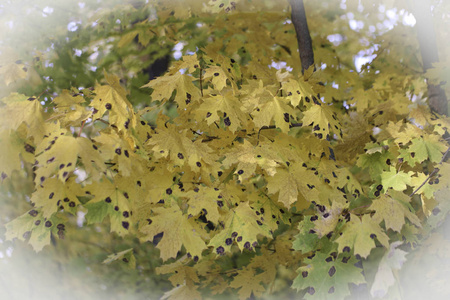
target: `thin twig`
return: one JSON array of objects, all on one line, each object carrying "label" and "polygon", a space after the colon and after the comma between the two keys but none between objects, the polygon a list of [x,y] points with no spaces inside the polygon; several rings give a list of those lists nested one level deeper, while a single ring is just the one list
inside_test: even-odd
[{"label": "thin twig", "polygon": [[[439,170],[438,168],[434,168],[434,169],[429,175],[423,183],[415,190],[408,196],[411,197],[419,191],[428,181],[432,176],[439,172]],[[444,161],[447,155],[450,150],[450,147],[449,147],[444,154],[440,162],[439,163],[440,166]]]}]

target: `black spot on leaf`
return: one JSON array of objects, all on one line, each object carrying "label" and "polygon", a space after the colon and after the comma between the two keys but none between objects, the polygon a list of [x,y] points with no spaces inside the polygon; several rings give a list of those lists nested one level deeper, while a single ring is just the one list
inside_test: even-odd
[{"label": "black spot on leaf", "polygon": [[41,221],[42,220],[36,220],[34,224],[37,226],[40,225]]},{"label": "black spot on leaf", "polygon": [[75,202],[71,201],[69,204],[69,207],[73,207],[71,208],[75,207],[76,203],[75,205]]},{"label": "black spot on leaf", "polygon": [[26,152],[28,152],[34,154],[35,150],[36,149],[32,146],[28,144],[25,144],[25,148],[24,146]]},{"label": "black spot on leaf", "polygon": [[112,105],[109,103],[108,102],[105,106],[105,108],[109,110],[112,109]]},{"label": "black spot on leaf", "polygon": [[373,239],[375,239],[377,237],[376,234],[372,234],[374,233],[370,234],[370,238]]},{"label": "black spot on leaf", "polygon": [[172,190],[173,189],[170,188],[166,189],[166,193],[167,195],[171,195],[172,194]]},{"label": "black spot on leaf", "polygon": [[45,227],[49,227],[48,228],[52,226],[52,222],[50,221],[46,221],[45,223]]},{"label": "black spot on leaf", "polygon": [[236,242],[241,242],[242,240],[242,236],[238,236],[236,240],[238,241]]},{"label": "black spot on leaf", "polygon": [[115,206],[114,209],[115,211],[119,211],[119,207],[117,206]]},{"label": "black spot on leaf", "polygon": [[112,201],[110,197],[107,197],[105,200],[106,203],[111,203],[111,201]]},{"label": "black spot on leaf", "polygon": [[330,287],[329,291],[327,292],[330,294],[334,293],[335,292],[335,288],[334,287]]},{"label": "black spot on leaf", "polygon": [[177,156],[179,159],[184,159],[184,157],[182,153],[178,153]]},{"label": "black spot on leaf", "polygon": [[315,289],[313,287],[309,287],[308,286],[307,291],[310,295],[313,295],[315,293]]},{"label": "black spot on leaf", "polygon": [[237,232],[233,232],[231,235],[232,238],[236,238],[238,234]]},{"label": "black spot on leaf", "polygon": [[328,273],[331,278],[336,272],[336,270],[335,266],[333,266],[329,269]]},{"label": "black spot on leaf", "polygon": [[224,119],[224,123],[226,126],[230,126],[231,125],[231,121],[230,121],[229,117],[227,117]]},{"label": "black spot on leaf", "polygon": [[330,256],[326,258],[325,260],[326,262],[330,262],[334,259]]},{"label": "black spot on leaf", "polygon": [[241,175],[245,172],[243,170],[239,170],[237,173],[240,175]]},{"label": "black spot on leaf", "polygon": [[225,241],[225,244],[228,245],[228,246],[232,244],[232,239],[231,238],[227,238]]},{"label": "black spot on leaf", "polygon": [[125,221],[124,222],[123,220],[122,225],[127,231],[129,227],[129,223]]},{"label": "black spot on leaf", "polygon": [[38,214],[39,213],[35,210],[31,210],[30,212],[29,210],[29,214],[33,217],[36,217]]},{"label": "black spot on leaf", "polygon": [[222,246],[218,246],[220,247],[216,248],[216,253],[220,255],[222,255],[224,252],[224,248]]},{"label": "black spot on leaf", "polygon": [[128,211],[124,211],[123,213],[123,217],[128,218],[129,216],[129,212]]},{"label": "black spot on leaf", "polygon": [[343,248],[343,252],[350,252],[350,247],[346,246]]},{"label": "black spot on leaf", "polygon": [[436,215],[440,213],[438,212],[442,211],[437,207],[435,207],[432,211],[433,215]]}]

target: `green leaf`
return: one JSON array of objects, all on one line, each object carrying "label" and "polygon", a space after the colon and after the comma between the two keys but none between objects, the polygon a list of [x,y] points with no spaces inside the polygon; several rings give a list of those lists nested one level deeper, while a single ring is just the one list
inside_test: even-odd
[{"label": "green leaf", "polygon": [[371,250],[376,246],[375,241],[375,237],[386,249],[389,245],[389,239],[384,230],[380,227],[379,222],[372,218],[366,214],[361,218],[353,214],[350,214],[350,221],[345,224],[342,229],[342,235],[335,241],[339,244],[338,249],[341,254],[346,246],[352,248],[355,254],[359,254],[361,257],[365,258],[369,255]]},{"label": "green leaf", "polygon": [[406,189],[407,185],[411,185],[411,177],[413,173],[413,172],[409,171],[411,172],[406,173],[402,171],[398,171],[393,167],[391,166],[389,171],[386,171],[381,174],[381,182],[385,190],[389,189],[387,188],[392,188],[397,191],[402,191]]},{"label": "green leaf", "polygon": [[347,255],[340,255],[335,258],[331,255],[318,251],[310,258],[305,260],[305,266],[300,267],[297,271],[298,275],[293,281],[292,288],[299,290],[306,290],[305,298],[310,299],[343,299],[350,294],[349,286],[350,282],[357,285],[365,282],[361,269],[355,266],[356,260],[354,256]]}]

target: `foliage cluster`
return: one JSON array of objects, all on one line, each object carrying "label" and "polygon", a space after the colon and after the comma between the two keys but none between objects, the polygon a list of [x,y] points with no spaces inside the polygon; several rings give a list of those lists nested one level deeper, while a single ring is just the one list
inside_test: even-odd
[{"label": "foliage cluster", "polygon": [[[95,226],[108,227],[117,240],[127,246],[109,255],[104,263],[119,263],[145,274],[150,269],[167,276],[173,287],[162,296],[169,299],[210,297],[216,295],[236,294],[242,299],[284,294],[289,286],[306,298],[343,298],[351,294],[353,286],[365,286],[372,297],[396,296],[401,290],[397,274],[419,244],[430,240],[447,246],[448,242],[436,231],[449,213],[449,165],[444,159],[449,146],[444,137],[450,124],[448,118],[431,114],[426,103],[426,79],[440,83],[448,73],[445,61],[424,75],[418,56],[419,51],[412,26],[396,24],[392,30],[379,25],[370,0],[357,4],[347,0],[347,8],[336,1],[322,1],[322,6],[306,8],[318,68],[301,74],[295,32],[289,20],[289,3],[284,1],[184,1],[159,1],[123,6],[94,17],[95,26],[90,23],[54,45],[60,53],[35,51],[31,60],[5,48],[0,71],[5,88],[0,109],[0,125],[2,190],[11,203],[20,202],[21,213],[6,225],[6,238],[26,241],[38,252],[53,241],[68,252],[72,235],[91,241]],[[140,70],[171,51],[176,43],[183,43],[185,53],[164,75],[148,82]],[[376,58],[357,71],[353,62],[355,53],[371,50]],[[365,28],[350,29],[348,20],[364,20]],[[85,232],[76,225],[81,213],[85,219]],[[286,67],[276,68],[270,65],[283,62]],[[80,56],[71,53],[80,48]],[[448,45],[440,45],[443,52]]]}]

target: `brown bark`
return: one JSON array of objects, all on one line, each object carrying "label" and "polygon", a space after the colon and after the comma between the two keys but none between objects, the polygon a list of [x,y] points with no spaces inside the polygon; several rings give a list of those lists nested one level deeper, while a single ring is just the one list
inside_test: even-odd
[{"label": "brown bark", "polygon": [[312,42],[307,23],[303,0],[290,0],[291,8],[291,19],[295,29],[297,38],[300,58],[302,66],[302,73],[312,65],[314,65],[314,55],[312,47]]},{"label": "brown bark", "polygon": [[[417,37],[419,42],[422,60],[423,62],[423,71],[425,72],[432,67],[432,64],[439,61],[438,51],[436,41],[436,34],[433,25],[433,21],[431,13],[431,5],[429,0],[419,0],[421,1],[412,0],[411,3],[412,12],[416,20]],[[444,91],[440,86],[434,85],[428,82],[428,101],[431,111],[444,115],[448,115],[448,102]]]}]

